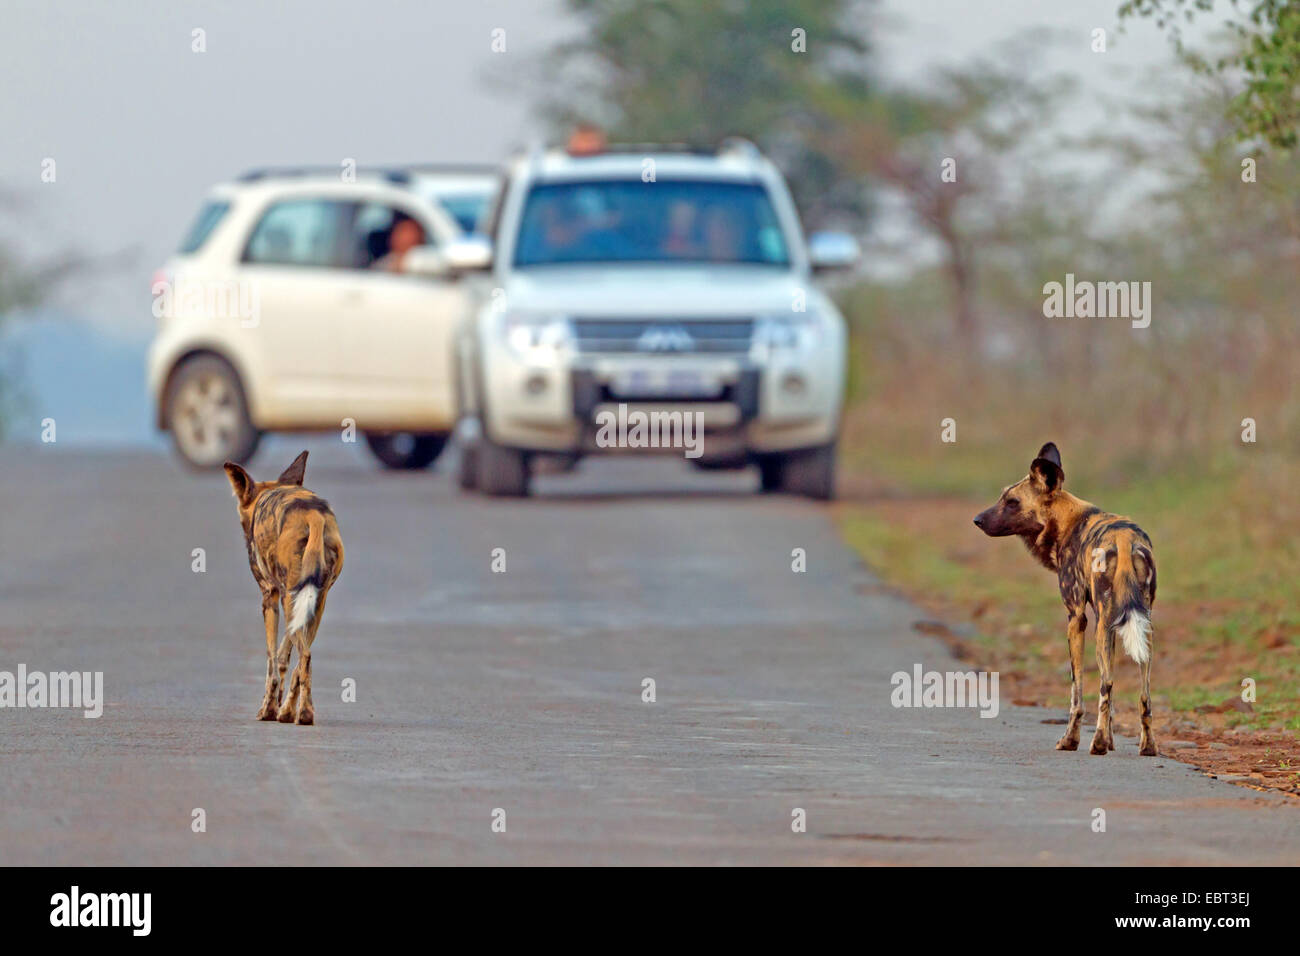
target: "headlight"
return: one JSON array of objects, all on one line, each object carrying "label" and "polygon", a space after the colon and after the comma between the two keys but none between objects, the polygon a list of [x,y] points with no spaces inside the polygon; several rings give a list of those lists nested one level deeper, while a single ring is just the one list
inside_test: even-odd
[{"label": "headlight", "polygon": [[573,340],[572,327],[568,317],[548,314],[508,312],[502,317],[502,332],[507,345],[518,355],[526,357],[542,353],[553,353],[569,347]]},{"label": "headlight", "polygon": [[813,313],[783,313],[773,315],[761,316],[756,323],[753,341],[755,349],[766,351],[806,350],[814,348],[820,344],[822,333],[822,323],[819,317]]}]

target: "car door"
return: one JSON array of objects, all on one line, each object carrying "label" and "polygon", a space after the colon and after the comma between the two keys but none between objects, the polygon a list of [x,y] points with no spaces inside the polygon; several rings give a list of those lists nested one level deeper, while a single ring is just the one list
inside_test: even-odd
[{"label": "car door", "polygon": [[270,201],[250,233],[240,262],[243,275],[250,283],[259,309],[255,323],[245,331],[254,339],[249,351],[253,382],[259,393],[264,427],[337,427],[349,410],[340,372],[343,356],[342,334],[357,292],[350,286],[346,260],[348,229],[353,206],[349,201],[320,197],[293,197]]},{"label": "car door", "polygon": [[466,307],[466,294],[459,282],[402,273],[389,254],[394,229],[405,219],[418,224],[424,245],[436,244],[437,237],[423,209],[386,200],[357,203],[351,227],[354,267],[350,272],[350,288],[354,292],[344,316],[342,378],[349,405],[360,427],[379,430],[434,431],[450,430],[454,422],[452,351],[454,330]]}]

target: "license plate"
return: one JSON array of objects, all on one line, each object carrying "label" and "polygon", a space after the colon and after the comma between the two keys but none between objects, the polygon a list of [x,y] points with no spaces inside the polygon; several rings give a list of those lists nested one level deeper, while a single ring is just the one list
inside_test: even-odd
[{"label": "license plate", "polygon": [[615,372],[609,380],[609,389],[615,397],[641,398],[645,397],[704,398],[718,397],[723,391],[726,385],[716,376],[689,369],[633,369]]}]

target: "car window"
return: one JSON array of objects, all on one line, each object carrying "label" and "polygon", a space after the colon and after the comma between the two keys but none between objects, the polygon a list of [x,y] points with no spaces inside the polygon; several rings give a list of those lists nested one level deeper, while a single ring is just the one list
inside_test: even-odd
[{"label": "car window", "polygon": [[359,205],[351,226],[348,243],[349,264],[354,268],[365,269],[387,268],[391,271],[400,271],[400,263],[394,263],[392,259],[415,245],[435,245],[434,238],[425,226],[405,211],[383,203],[364,203]]},{"label": "car window", "polygon": [[191,254],[198,251],[230,209],[230,203],[223,201],[213,201],[205,204],[180,245],[179,252],[183,254]]},{"label": "car window", "polygon": [[440,203],[465,234],[474,234],[484,217],[492,197],[490,193],[465,193],[445,195],[438,197]]},{"label": "car window", "polygon": [[265,264],[310,266],[335,266],[343,264],[341,254],[341,241],[350,204],[342,202],[316,199],[286,200],[271,205],[264,214],[250,237],[243,257],[245,262]]},{"label": "car window", "polygon": [[604,262],[658,262],[743,263],[788,267],[788,246],[768,194],[762,185],[742,182],[604,180],[540,184],[529,192],[521,219],[514,260],[516,266]]}]

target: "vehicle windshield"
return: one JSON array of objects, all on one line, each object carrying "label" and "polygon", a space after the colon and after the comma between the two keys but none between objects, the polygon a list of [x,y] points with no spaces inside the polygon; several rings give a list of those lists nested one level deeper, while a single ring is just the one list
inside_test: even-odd
[{"label": "vehicle windshield", "polygon": [[542,184],[532,187],[525,204],[513,262],[516,267],[573,263],[723,263],[789,266],[789,255],[785,238],[765,187],[757,184],[709,181],[673,181],[609,180]]}]

